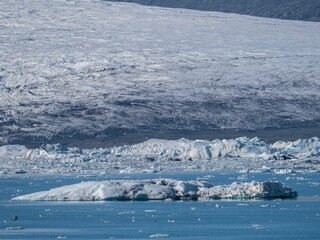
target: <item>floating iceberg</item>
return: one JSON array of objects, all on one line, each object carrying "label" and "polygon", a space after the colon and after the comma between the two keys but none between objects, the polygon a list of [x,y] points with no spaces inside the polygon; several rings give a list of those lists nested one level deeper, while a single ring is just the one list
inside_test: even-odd
[{"label": "floating iceberg", "polygon": [[292,198],[297,196],[297,192],[288,187],[283,186],[281,183],[268,181],[264,182],[258,182],[254,181],[246,183],[232,183],[231,185],[215,186],[209,183],[200,181],[180,181],[172,179],[153,179],[151,180],[122,180],[100,181],[84,182],[57,188],[46,191],[15,197],[14,200],[31,200],[54,201],[86,201],[109,200],[119,200],[123,201],[136,200],[140,201],[153,200],[164,200],[168,199],[175,200],[189,200],[208,199],[212,198],[217,199],[258,198]]}]

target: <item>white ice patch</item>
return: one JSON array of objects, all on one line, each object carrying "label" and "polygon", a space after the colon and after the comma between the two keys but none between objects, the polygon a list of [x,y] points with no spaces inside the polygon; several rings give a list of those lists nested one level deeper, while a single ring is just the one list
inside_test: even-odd
[{"label": "white ice patch", "polygon": [[158,234],[153,234],[148,237],[152,238],[167,238],[171,236],[169,234],[157,233]]},{"label": "white ice patch", "polygon": [[172,179],[154,179],[152,180],[122,180],[104,181],[84,182],[57,188],[46,191],[20,196],[14,198],[14,200],[32,200],[55,201],[85,201],[108,200],[164,200],[168,199],[177,200],[190,199],[195,200],[213,198],[217,199],[244,198],[289,198],[296,197],[297,193],[290,188],[284,186],[278,182],[263,182],[233,183],[231,185],[215,186],[209,183],[197,181],[180,181]]}]

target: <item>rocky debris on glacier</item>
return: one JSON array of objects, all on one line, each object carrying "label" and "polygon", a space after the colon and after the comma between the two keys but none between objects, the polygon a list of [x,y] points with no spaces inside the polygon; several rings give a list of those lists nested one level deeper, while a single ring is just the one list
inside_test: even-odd
[{"label": "rocky debris on glacier", "polygon": [[173,179],[152,179],[150,180],[119,180],[101,181],[85,182],[52,189],[48,191],[39,192],[15,197],[14,200],[31,200],[54,201],[86,201],[109,200],[119,200],[123,201],[134,200],[142,201],[149,200],[164,200],[168,199],[177,200],[184,200],[219,199],[257,198],[294,198],[298,194],[290,188],[282,185],[281,183],[268,181],[264,182],[257,182],[255,181],[243,183],[239,183],[235,182],[229,185],[213,185],[209,183],[200,181],[180,181]]}]

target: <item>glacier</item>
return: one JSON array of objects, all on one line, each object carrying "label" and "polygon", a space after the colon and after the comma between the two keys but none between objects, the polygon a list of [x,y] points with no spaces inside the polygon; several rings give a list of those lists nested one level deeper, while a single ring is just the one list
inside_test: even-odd
[{"label": "glacier", "polygon": [[232,14],[152,7],[129,4],[90,0],[28,1],[5,0],[0,3],[0,144],[74,141],[78,139],[112,139],[116,136],[126,137],[130,132],[137,135],[145,132],[158,133],[197,131],[220,129],[226,130],[280,128],[319,127],[320,113],[320,47],[320,23],[268,19]]},{"label": "glacier", "polygon": [[209,183],[197,181],[180,181],[173,179],[152,179],[150,180],[120,180],[84,182],[56,188],[46,191],[23,195],[13,198],[13,200],[29,200],[52,201],[88,201],[111,200],[122,200],[120,201],[133,200],[143,201],[150,200],[181,200],[216,199],[230,199],[253,198],[294,198],[298,194],[290,188],[284,186],[278,182],[257,182],[253,181],[248,183],[239,183],[235,182],[229,185],[213,185]]}]

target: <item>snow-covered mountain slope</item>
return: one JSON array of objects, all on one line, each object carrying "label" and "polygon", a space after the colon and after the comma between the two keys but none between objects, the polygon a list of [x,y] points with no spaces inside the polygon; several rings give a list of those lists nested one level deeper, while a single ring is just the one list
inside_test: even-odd
[{"label": "snow-covered mountain slope", "polygon": [[320,23],[285,21],[227,14],[175,9],[165,9],[129,4],[89,0],[62,0],[52,1],[36,0],[28,1],[7,0],[0,3],[0,139],[2,143],[25,138],[29,139],[74,136],[102,137],[122,131],[163,131],[205,129],[258,129],[273,127],[319,126],[320,116]]},{"label": "snow-covered mountain slope", "polygon": [[119,2],[130,2],[154,6],[177,8],[197,9],[198,10],[213,11],[233,13],[243,14],[264,17],[297,20],[316,21],[320,21],[320,0],[247,0],[108,0],[106,1]]}]

